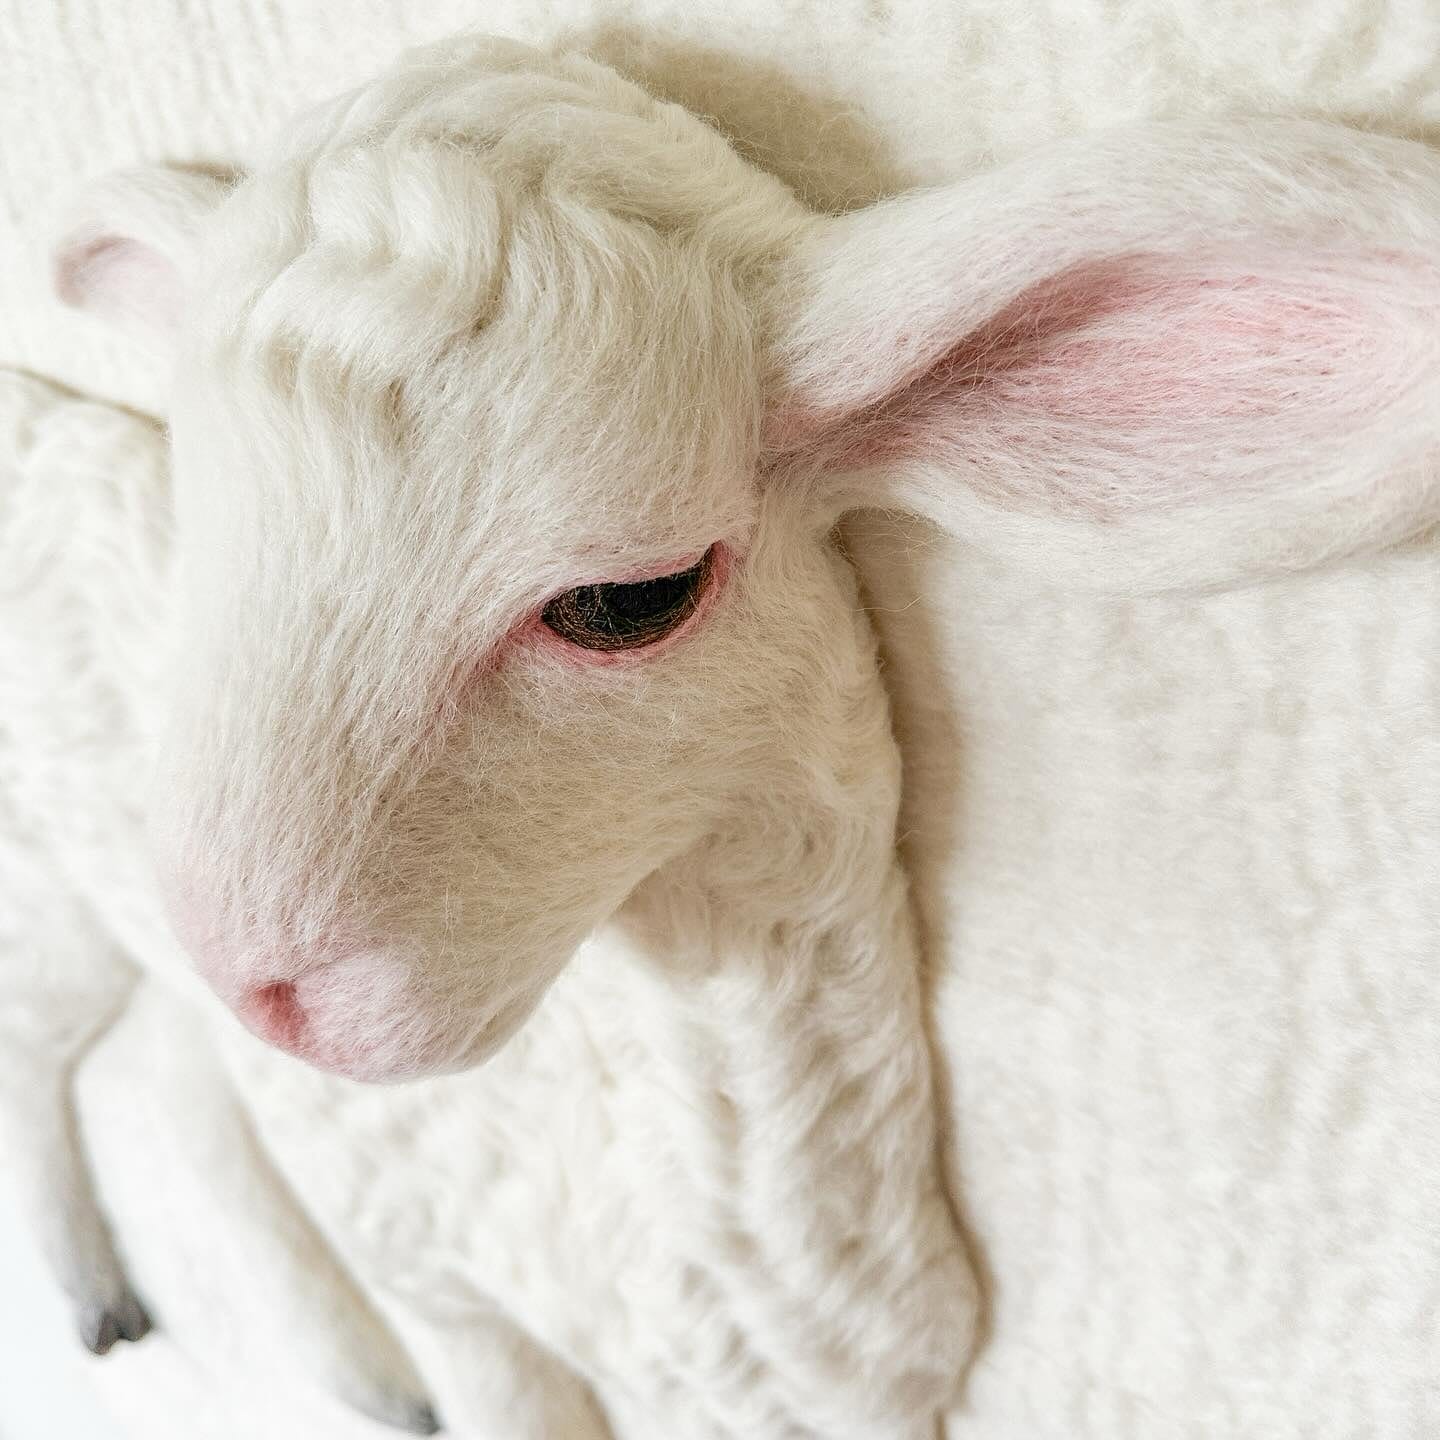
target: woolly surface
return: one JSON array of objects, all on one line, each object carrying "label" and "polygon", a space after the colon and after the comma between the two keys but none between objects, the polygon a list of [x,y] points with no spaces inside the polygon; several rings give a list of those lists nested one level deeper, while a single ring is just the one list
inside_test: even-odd
[{"label": "woolly surface", "polygon": [[[1440,1432],[1436,1371],[1439,1024],[1431,975],[1440,830],[1432,793],[1440,703],[1433,548],[1205,601],[1106,602],[1052,593],[972,562],[957,565],[927,531],[886,520],[854,529],[891,660],[912,785],[906,833],[936,964],[936,1026],[950,1078],[959,1194],[992,1290],[991,1338],[950,1425],[951,1440],[1159,1440],[1239,1434],[1259,1440],[1415,1440]],[[1440,11],[1401,2],[1140,0],[1080,6],[1065,0],[586,5],[314,3],[4,3],[0,49],[9,59],[0,130],[0,359],[129,403],[153,404],[158,375],[50,303],[41,246],[63,192],[82,175],[142,159],[241,160],[291,107],[361,78],[403,45],[473,23],[531,38],[576,25],[680,98],[716,114],[820,204],[841,205],[1127,116],[1205,111],[1322,115],[1432,136],[1440,107]],[[155,1342],[93,1370],[96,1387],[127,1433],[196,1440],[380,1434],[280,1380],[263,1386],[218,1344]],[[176,1255],[203,1276],[209,1256],[202,1218],[171,1218]],[[12,1413],[14,1381],[0,1387],[0,1430],[26,1440],[52,1433]],[[10,1343],[0,1374],[35,1374]]]}]

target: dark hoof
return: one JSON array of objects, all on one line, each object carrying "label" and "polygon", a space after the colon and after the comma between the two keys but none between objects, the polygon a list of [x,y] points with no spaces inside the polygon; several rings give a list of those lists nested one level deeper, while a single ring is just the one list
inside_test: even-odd
[{"label": "dark hoof", "polygon": [[441,1433],[443,1428],[432,1406],[427,1402],[393,1391],[386,1395],[369,1397],[368,1403],[352,1403],[357,1410],[391,1429],[414,1435],[431,1436]]},{"label": "dark hoof", "polygon": [[112,1306],[82,1314],[80,1328],[81,1338],[87,1349],[96,1356],[104,1356],[120,1341],[137,1342],[150,1332],[152,1323],[145,1309],[134,1295],[128,1293]]},{"label": "dark hoof", "polygon": [[397,1427],[409,1433],[422,1436],[432,1436],[441,1432],[442,1426],[433,1408],[429,1404],[417,1406],[410,1417],[397,1423]]}]

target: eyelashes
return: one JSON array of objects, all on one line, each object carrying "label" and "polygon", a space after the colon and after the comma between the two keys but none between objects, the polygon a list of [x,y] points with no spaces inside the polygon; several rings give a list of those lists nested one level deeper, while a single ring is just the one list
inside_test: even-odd
[{"label": "eyelashes", "polygon": [[547,603],[540,615],[541,623],[564,641],[584,650],[609,653],[642,649],[664,639],[687,621],[694,613],[713,575],[717,547],[712,546],[694,566],[671,574],[629,583],[605,583],[582,586],[562,593]]}]

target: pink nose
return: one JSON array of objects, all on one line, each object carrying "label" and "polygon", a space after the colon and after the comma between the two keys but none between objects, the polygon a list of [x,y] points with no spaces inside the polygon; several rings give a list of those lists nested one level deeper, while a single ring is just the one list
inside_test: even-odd
[{"label": "pink nose", "polygon": [[238,1007],[241,1018],[257,1035],[281,1049],[295,1051],[304,1039],[307,1022],[306,1014],[298,998],[294,984],[289,982],[275,982],[250,991]]},{"label": "pink nose", "polygon": [[[305,959],[286,946],[259,947],[239,954],[217,946],[197,953],[197,964],[247,1028],[263,1041],[322,1070],[360,1080],[387,1080],[433,1072],[446,1063],[456,1043],[445,1015],[435,1016],[425,1004],[426,996],[413,985],[410,953],[384,948],[315,947]],[[291,979],[266,978],[288,973]]]}]

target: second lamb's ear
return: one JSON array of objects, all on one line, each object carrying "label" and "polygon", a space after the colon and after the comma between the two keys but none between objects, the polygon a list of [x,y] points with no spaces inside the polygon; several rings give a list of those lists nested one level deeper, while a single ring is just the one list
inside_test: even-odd
[{"label": "second lamb's ear", "polygon": [[202,174],[159,166],[117,172],[98,181],[80,197],[53,252],[53,284],[58,297],[65,303],[94,314],[121,329],[163,339],[175,330],[183,312],[200,224],[228,193],[228,184]]},{"label": "second lamb's ear", "polygon": [[1408,536],[1440,518],[1440,160],[1421,145],[1303,121],[1152,125],[1080,139],[967,182],[903,197],[837,220],[817,221],[777,290],[777,379],[766,433],[770,465],[825,473],[840,505],[906,507],[981,547],[1064,583],[1131,591],[1208,587],[1306,565]]}]

